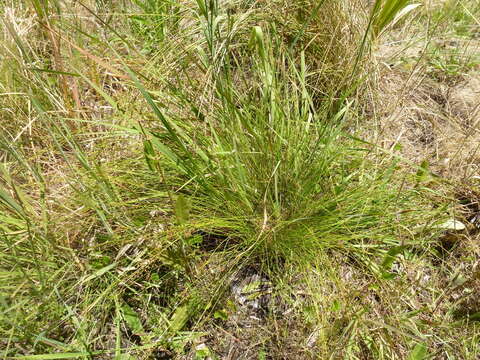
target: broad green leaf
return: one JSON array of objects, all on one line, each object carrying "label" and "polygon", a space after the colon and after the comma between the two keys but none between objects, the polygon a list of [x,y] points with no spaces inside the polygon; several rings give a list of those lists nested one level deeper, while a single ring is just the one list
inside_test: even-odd
[{"label": "broad green leaf", "polygon": [[132,332],[132,333],[137,335],[142,334],[144,333],[144,329],[138,314],[126,303],[121,306],[120,311],[121,309],[122,316],[128,327]]},{"label": "broad green leaf", "polygon": [[410,360],[422,360],[426,358],[427,354],[427,349],[425,345],[420,343],[418,344],[416,344],[414,348],[409,355],[407,359]]},{"label": "broad green leaf", "polygon": [[423,160],[418,169],[416,173],[417,181],[417,183],[423,182],[427,180],[430,172],[429,171],[429,163],[427,160]]},{"label": "broad green leaf", "polygon": [[480,312],[477,312],[468,316],[469,320],[474,321],[480,321]]},{"label": "broad green leaf", "polygon": [[211,352],[209,348],[204,344],[200,344],[200,345],[196,347],[195,351],[195,355],[194,360],[202,360],[206,359],[211,356]]},{"label": "broad green leaf", "polygon": [[390,249],[385,256],[384,259],[382,263],[382,268],[386,269],[390,269],[397,255],[401,253],[405,250],[406,246],[398,246]]},{"label": "broad green leaf", "polygon": [[408,7],[409,0],[376,0],[373,9],[373,19],[372,28],[374,37],[377,37],[388,25],[397,21],[415,8],[416,7]]},{"label": "broad green leaf", "polygon": [[390,272],[392,266],[397,256],[405,250],[405,246],[398,246],[390,249],[387,253],[384,258],[381,266],[382,270],[382,277],[386,279],[390,279],[395,278],[396,274]]},{"label": "broad green leaf", "polygon": [[226,320],[228,319],[228,314],[226,310],[217,310],[219,311],[215,311],[214,316],[215,319],[219,319]]},{"label": "broad green leaf", "polygon": [[190,211],[188,202],[186,198],[182,194],[177,197],[177,199],[175,203],[175,215],[178,223],[181,224],[185,224],[189,219],[189,213]]},{"label": "broad green leaf", "polygon": [[335,312],[337,312],[341,310],[342,308],[342,304],[336,299],[335,299],[332,304],[331,306],[331,310]]},{"label": "broad green leaf", "polygon": [[170,320],[170,328],[174,333],[180,331],[184,327],[187,322],[189,318],[189,311],[187,306],[179,306],[175,311]]},{"label": "broad green leaf", "polygon": [[258,353],[258,360],[265,360],[267,359],[267,355],[266,351],[262,349],[262,351],[261,349]]},{"label": "broad green leaf", "polygon": [[251,47],[257,47],[257,48],[262,59],[263,60],[267,59],[266,58],[265,48],[264,43],[264,37],[262,28],[259,26],[254,26],[251,33],[250,44]]}]

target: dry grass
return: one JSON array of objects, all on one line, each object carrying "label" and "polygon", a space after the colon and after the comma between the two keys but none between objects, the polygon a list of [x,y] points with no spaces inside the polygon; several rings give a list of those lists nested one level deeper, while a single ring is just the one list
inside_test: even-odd
[{"label": "dry grass", "polygon": [[[478,93],[480,91],[478,78],[479,62],[479,44],[475,37],[478,26],[474,18],[466,36],[450,29],[451,23],[439,23],[432,25],[435,32],[433,36],[428,36],[428,30],[412,24],[393,33],[378,49],[376,58],[379,65],[378,86],[378,103],[374,111],[378,121],[377,138],[384,147],[391,149],[397,148],[405,156],[418,164],[425,160],[429,162],[432,169],[443,176],[460,180],[478,175],[480,131],[478,117],[479,100]],[[455,1],[445,2],[426,2],[424,12],[427,17],[440,12],[446,7],[452,7]],[[460,11],[466,7],[460,3]]]}]

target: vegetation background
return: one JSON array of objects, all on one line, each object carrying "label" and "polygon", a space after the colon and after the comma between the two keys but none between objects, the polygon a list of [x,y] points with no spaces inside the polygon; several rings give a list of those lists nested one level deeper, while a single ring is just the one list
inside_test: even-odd
[{"label": "vegetation background", "polygon": [[480,51],[480,3],[475,0],[56,0],[3,0],[0,5],[2,30],[0,37],[0,357],[7,359],[476,359],[480,358]]}]

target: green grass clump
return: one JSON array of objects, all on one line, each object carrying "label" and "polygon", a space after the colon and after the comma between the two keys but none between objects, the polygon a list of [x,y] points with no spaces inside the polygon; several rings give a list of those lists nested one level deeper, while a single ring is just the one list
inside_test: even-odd
[{"label": "green grass clump", "polygon": [[[300,258],[333,247],[362,251],[362,246],[373,248],[398,245],[401,240],[391,231],[393,222],[411,220],[411,216],[401,216],[395,221],[395,214],[403,212],[404,201],[415,194],[400,187],[400,181],[395,179],[395,164],[378,169],[365,154],[373,148],[349,138],[344,132],[351,110],[347,101],[337,112],[332,112],[331,102],[326,99],[324,107],[315,109],[307,85],[309,73],[304,63],[297,67],[286,55],[275,58],[273,54],[287,54],[282,45],[270,45],[259,28],[255,28],[252,34],[258,53],[248,81],[234,83],[228,69],[217,78],[211,107],[205,115],[196,112],[185,118],[178,118],[163,114],[144,89],[143,93],[167,129],[163,134],[147,133],[145,145],[146,156],[152,168],[159,167],[155,152],[164,156],[179,171],[185,175],[185,185],[180,185],[181,191],[192,203],[194,216],[233,220],[232,229],[246,248],[258,250],[268,260],[285,258],[292,254]],[[185,107],[196,109],[194,100],[185,96]],[[369,167],[373,168],[367,176],[363,172]]]}]

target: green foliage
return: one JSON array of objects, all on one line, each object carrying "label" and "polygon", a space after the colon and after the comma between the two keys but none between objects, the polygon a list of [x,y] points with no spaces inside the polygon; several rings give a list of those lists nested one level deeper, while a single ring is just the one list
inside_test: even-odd
[{"label": "green foliage", "polygon": [[175,213],[177,220],[177,222],[181,225],[187,223],[189,219],[190,207],[187,200],[185,196],[181,195],[179,195],[175,203]]},{"label": "green foliage", "polygon": [[123,304],[120,309],[123,318],[129,328],[132,332],[132,333],[137,335],[141,335],[145,332],[142,324],[137,313],[127,304]]},{"label": "green foliage", "polygon": [[373,16],[372,27],[373,36],[376,37],[391,23],[392,23],[397,15],[404,9],[405,9],[409,2],[409,0],[376,0],[372,12]]},{"label": "green foliage", "polygon": [[[391,207],[394,198],[398,209],[413,194],[395,189],[394,165],[386,170],[374,168],[367,177],[362,170],[370,165],[361,146],[343,135],[343,125],[350,112],[349,104],[345,102],[335,114],[328,104],[315,110],[312,97],[307,89],[307,70],[304,65],[297,66],[285,55],[273,55],[285,53],[281,44],[271,43],[260,27],[253,27],[250,43],[257,53],[248,83],[234,85],[228,66],[216,77],[213,103],[217,104],[214,108],[206,110],[208,114],[192,122],[185,119],[172,117],[159,109],[149,94],[137,80],[137,85],[167,131],[161,136],[151,133],[153,148],[170,161],[170,165],[185,175],[185,189],[192,188],[192,215],[198,219],[207,216],[234,221],[231,229],[243,242],[245,247],[263,253],[268,259],[294,255],[305,259],[317,249],[333,247],[359,249],[364,241],[380,249],[385,245],[397,244],[399,240],[389,229],[393,215]],[[180,99],[187,108],[197,108],[196,100],[185,93]],[[154,158],[150,146],[144,155],[148,158]],[[177,202],[179,208],[185,208],[181,196]],[[405,215],[401,221],[409,222],[413,219]],[[177,210],[177,220],[186,218]],[[236,224],[240,221],[244,224],[240,230]],[[251,88],[246,94],[242,88]]]},{"label": "green foliage", "polygon": [[178,24],[181,18],[180,7],[175,1],[167,0],[150,0],[144,1],[135,0],[131,1],[138,7],[139,12],[134,10],[134,14],[129,15],[129,20],[134,36],[142,40],[142,52],[149,55],[158,51],[171,33],[175,33],[179,29]]},{"label": "green foliage", "polygon": [[480,26],[478,15],[480,11],[480,4],[476,1],[448,0],[436,8],[431,16],[437,26],[441,26],[452,32],[457,36],[464,38],[475,38],[476,35]]},{"label": "green foliage", "polygon": [[422,360],[426,358],[427,356],[427,349],[425,345],[423,344],[416,344],[414,348],[408,357],[408,360]]},{"label": "green foliage", "polygon": [[432,77],[437,79],[440,81],[451,80],[455,81],[461,78],[477,67],[480,63],[480,56],[474,52],[470,53],[467,47],[462,48],[460,41],[446,42],[440,41],[439,43],[430,45],[427,52],[428,70]]}]

